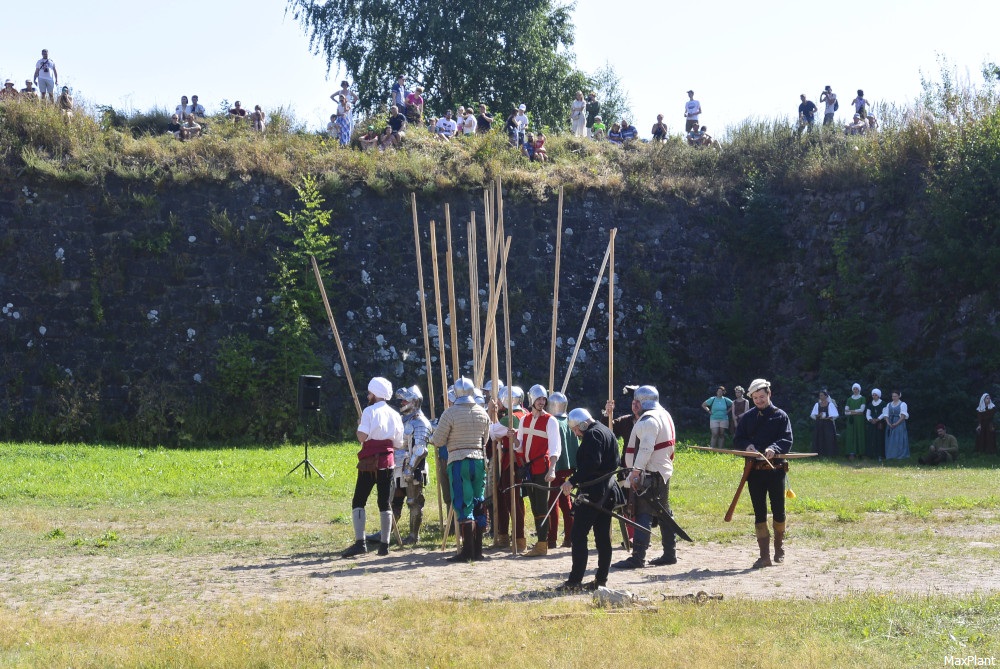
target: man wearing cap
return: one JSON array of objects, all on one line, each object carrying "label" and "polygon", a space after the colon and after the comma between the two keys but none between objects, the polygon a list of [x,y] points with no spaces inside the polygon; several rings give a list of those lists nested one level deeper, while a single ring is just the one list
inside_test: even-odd
[{"label": "man wearing cap", "polygon": [[529,119],[526,113],[526,105],[522,103],[518,107],[517,113],[514,118],[515,122],[517,123],[519,134],[523,138],[529,124]]},{"label": "man wearing cap", "polygon": [[346,558],[364,554],[368,550],[365,537],[365,506],[373,488],[377,488],[377,504],[380,514],[380,538],[378,555],[387,555],[393,516],[390,506],[390,499],[392,492],[392,475],[394,467],[394,452],[404,448],[404,429],[400,415],[386,403],[392,396],[392,385],[386,378],[375,377],[368,383],[368,405],[363,411],[357,431],[357,437],[362,446],[358,454],[358,472],[352,505],[352,521],[355,534],[355,543],[341,554]]},{"label": "man wearing cap", "polygon": [[549,395],[543,386],[536,384],[529,389],[530,413],[523,417],[517,430],[507,429],[507,436],[513,438],[514,450],[519,465],[529,473],[529,480],[533,485],[527,488],[531,510],[534,517],[537,541],[534,547],[524,555],[528,557],[546,556],[548,551],[548,488],[555,479],[555,467],[562,448],[558,423],[546,409]]},{"label": "man wearing cap", "polygon": [[[561,492],[567,499],[574,486],[579,488],[578,501],[583,499],[609,511],[624,500],[614,476],[601,481],[590,483],[614,472],[618,467],[618,452],[617,439],[608,427],[596,421],[586,409],[576,408],[567,415],[567,425],[580,444],[577,454],[577,469],[561,486]],[[606,585],[612,557],[611,530],[611,516],[585,504],[578,503],[574,508],[575,520],[572,531],[572,566],[568,579],[557,590],[573,590],[581,588],[588,560],[588,535],[592,528],[598,555],[598,565],[594,581],[585,588],[593,590]]]},{"label": "man wearing cap", "polygon": [[[774,535],[774,561],[780,563],[784,560],[783,542],[786,522],[784,503],[785,479],[788,468],[787,460],[772,462],[773,468],[763,461],[751,461],[747,484],[755,516],[755,529],[760,555],[753,568],[772,566],[770,554],[770,538],[767,522],[767,502],[770,498]],[[771,385],[767,380],[759,378],[752,381],[748,388],[748,394],[754,406],[739,419],[734,439],[734,448],[762,453],[770,462],[776,455],[790,453],[792,446],[792,429],[787,413],[771,404]]]},{"label": "man wearing cap", "polygon": [[48,52],[46,48],[41,51],[42,58],[37,61],[34,73],[33,82],[38,85],[42,100],[48,94],[50,101],[55,102],[54,91],[58,84],[58,74],[54,62],[48,58]]},{"label": "man wearing cap", "polygon": [[685,128],[685,132],[697,131],[699,127],[699,117],[702,112],[699,101],[694,99],[694,90],[687,91],[689,99],[685,104],[684,118],[686,119]]},{"label": "man wearing cap", "polygon": [[448,446],[448,468],[453,506],[459,524],[463,542],[461,552],[447,560],[453,562],[465,562],[483,559],[482,548],[482,538],[487,522],[484,500],[485,494],[485,445],[489,436],[490,419],[485,409],[475,401],[475,385],[470,379],[462,377],[454,383],[455,403],[443,412],[430,442],[437,447]]},{"label": "man wearing cap", "polygon": [[[498,469],[498,517],[496,524],[495,548],[506,548],[511,546],[511,534],[513,534],[517,553],[526,551],[526,541],[524,533],[525,508],[520,488],[515,489],[512,502],[510,488],[520,481],[516,472],[512,472],[511,460],[513,452],[509,430],[518,430],[521,421],[526,414],[522,406],[524,393],[519,386],[508,387],[500,386],[498,393],[498,401],[492,401],[489,405],[489,413],[491,421],[491,439],[500,456],[492,458]],[[509,526],[513,523],[512,533]]]},{"label": "man wearing cap", "polygon": [[[576,465],[576,457],[579,446],[578,438],[574,432],[569,429],[567,416],[568,398],[562,392],[552,392],[548,399],[548,409],[555,418],[559,428],[561,445],[561,451],[556,464],[556,476],[551,485],[558,489],[572,475]],[[573,507],[569,496],[560,494],[560,490],[556,489],[550,491],[547,505],[553,509],[549,518],[548,538],[548,548],[552,549],[558,547],[558,534],[559,516],[562,515],[564,528],[564,537],[561,547],[568,548],[572,546],[572,530],[574,522]],[[558,501],[557,506],[553,506]]]},{"label": "man wearing cap", "polygon": [[[634,505],[636,522],[647,530],[635,529],[632,553],[630,557],[613,565],[619,569],[637,569],[646,566],[645,556],[650,543],[650,530],[653,519],[666,514],[673,517],[669,505],[669,484],[672,473],[676,439],[674,423],[671,416],[659,403],[659,392],[654,386],[645,385],[636,389],[633,395],[634,401],[639,403],[642,412],[632,431],[626,448],[624,466],[632,470],[625,479],[625,486],[630,488]],[[673,532],[665,529],[661,526],[662,555],[650,561],[651,565],[659,566],[676,564],[676,538]]]},{"label": "man wearing cap", "polygon": [[959,447],[956,439],[953,435],[946,433],[946,427],[943,423],[936,426],[936,437],[930,447],[928,454],[924,457],[918,459],[919,464],[930,465],[935,465],[957,460]]},{"label": "man wearing cap", "polygon": [[423,397],[418,385],[414,385],[408,388],[401,388],[396,391],[395,398],[399,401],[404,433],[403,448],[394,452],[393,486],[395,491],[392,501],[393,516],[398,525],[404,501],[409,510],[409,535],[402,540],[404,545],[415,544],[419,539],[419,530],[422,523],[422,514],[425,502],[423,491],[428,479],[427,458],[429,438],[433,431],[432,425],[423,413],[421,408]]}]

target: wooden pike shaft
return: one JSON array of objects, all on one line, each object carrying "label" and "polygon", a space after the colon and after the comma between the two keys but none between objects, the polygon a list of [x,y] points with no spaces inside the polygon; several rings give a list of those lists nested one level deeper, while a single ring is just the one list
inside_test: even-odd
[{"label": "wooden pike shaft", "polygon": [[415,193],[411,193],[411,201],[418,276],[418,287],[420,298],[427,385],[431,420],[436,419],[436,414],[433,385],[433,376],[426,304],[426,296],[422,268],[422,262]]},{"label": "wooden pike shaft", "polygon": [[479,286],[478,247],[475,212],[471,212],[469,229],[469,269],[470,291],[470,312],[472,324],[473,356],[473,369],[476,374],[474,381],[476,387],[481,387],[483,382],[481,369],[486,365],[479,365],[483,355],[480,351],[481,333]]},{"label": "wooden pike shaft", "polygon": [[447,391],[448,383],[447,365],[445,351],[441,296],[435,222],[431,219],[430,226],[434,289],[436,308],[438,339],[438,348],[443,400],[442,401],[443,410],[448,408],[448,395]]},{"label": "wooden pike shaft", "polygon": [[311,262],[315,277],[319,287],[322,299],[335,340],[341,360],[341,362],[358,415],[360,420],[362,412],[358,396],[355,389],[346,356],[339,333],[329,302],[325,288],[315,256],[310,255]]},{"label": "wooden pike shaft", "polygon": [[556,249],[553,302],[551,331],[550,364],[548,386],[549,392],[553,391],[555,372],[557,329],[559,300],[559,292],[562,234],[563,214],[563,201],[564,191],[561,185],[559,189],[558,205]]},{"label": "wooden pike shaft", "polygon": [[[512,360],[510,342],[510,327],[507,274],[507,254],[504,252],[501,262],[501,279],[499,288],[503,291],[505,342],[506,376],[508,389],[512,387]],[[504,223],[502,185],[501,176],[496,178],[497,240],[504,238]],[[510,492],[511,526],[512,530],[511,549],[513,554],[517,555],[517,515],[516,511],[517,495],[517,489],[512,486]],[[509,455],[509,475],[511,483],[515,483],[515,459],[512,451]],[[513,402],[512,400],[509,415],[513,414]],[[511,400],[514,396],[508,391]],[[520,531],[525,532],[526,528],[522,527]],[[509,249],[509,240],[505,246]]]},{"label": "wooden pike shaft", "polygon": [[612,244],[609,242],[601,267],[596,278],[595,284],[587,310],[578,336],[575,345],[562,387],[561,392],[565,393],[586,329],[600,286],[603,277],[608,264],[609,259],[612,248]]},{"label": "wooden pike shaft", "polygon": [[[499,290],[492,296],[488,306],[486,338],[485,345],[487,351],[494,339],[496,315],[498,304]],[[500,280],[501,285],[506,285],[506,263],[512,239],[508,237],[504,246],[502,257]],[[476,378],[482,379],[485,372],[485,364],[488,358],[485,353],[478,357],[481,366],[475,370]]]},{"label": "wooden pike shaft", "polygon": [[448,285],[449,312],[450,318],[450,331],[452,370],[457,374],[460,368],[458,338],[458,324],[456,304],[454,270],[452,238],[452,230],[450,218],[450,209],[446,204],[446,234],[447,242],[446,265]]},{"label": "wooden pike shaft", "polygon": [[[488,189],[484,189],[484,222],[486,234],[488,281],[488,290],[491,301],[497,290],[497,284],[495,273],[497,262],[497,246],[494,239],[493,220]],[[498,395],[499,376],[498,361],[498,352],[496,332],[496,323],[494,318],[493,327],[487,337],[492,337],[492,341],[489,347],[491,391],[492,399],[496,399]],[[499,518],[499,480],[501,471],[499,467],[499,453],[498,444],[494,442],[492,454],[491,469],[493,512],[493,519]]]},{"label": "wooden pike shaft", "polygon": [[[609,282],[608,321],[609,325],[608,344],[608,399],[614,398],[614,308],[615,286],[615,241],[617,232],[617,228],[613,228],[610,233],[609,250]],[[613,415],[608,415],[608,426],[612,428],[613,422]]]}]

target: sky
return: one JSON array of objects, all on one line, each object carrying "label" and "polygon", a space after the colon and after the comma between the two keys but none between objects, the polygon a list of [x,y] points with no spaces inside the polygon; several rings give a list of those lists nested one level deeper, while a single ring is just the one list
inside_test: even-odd
[{"label": "sky", "polygon": [[[881,0],[801,3],[788,0],[701,0],[683,17],[680,4],[635,0],[623,7],[597,0],[578,0],[574,13],[576,64],[587,73],[609,64],[615,68],[631,98],[634,124],[647,137],[658,113],[663,113],[671,132],[681,132],[686,91],[693,88],[703,108],[702,121],[716,137],[747,119],[795,118],[801,92],[818,104],[821,89],[829,83],[842,99],[837,121],[849,121],[849,102],[861,87],[870,103],[909,104],[921,93],[921,74],[937,79],[941,55],[974,85],[982,84],[981,64],[1000,59],[995,27],[1000,24],[1000,1],[957,4],[944,0]],[[324,56],[311,54],[304,31],[286,12],[283,0],[243,0],[237,3],[184,0],[126,5],[116,0],[47,0],[43,13],[29,3],[9,3],[0,13],[6,31],[0,43],[0,79],[12,78],[20,89],[45,47],[60,73],[60,85],[70,85],[76,98],[128,111],[177,106],[180,96],[197,94],[208,111],[218,110],[224,100],[261,105],[266,111],[285,106],[310,130],[324,127],[335,106],[329,98],[343,77],[336,69],[328,74]]]}]

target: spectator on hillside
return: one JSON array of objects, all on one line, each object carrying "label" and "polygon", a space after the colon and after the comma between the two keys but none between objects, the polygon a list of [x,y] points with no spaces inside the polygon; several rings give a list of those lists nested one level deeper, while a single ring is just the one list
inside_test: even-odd
[{"label": "spectator on hillside", "polygon": [[330,115],[330,119],[326,127],[326,134],[333,138],[337,138],[339,135],[339,129],[336,121],[337,117],[336,112]]},{"label": "spectator on hillside", "polygon": [[445,116],[439,119],[435,127],[435,137],[443,141],[449,141],[457,132],[457,124],[453,119],[453,113],[451,109],[445,111]]},{"label": "spectator on hillside", "polygon": [[607,132],[607,128],[604,123],[601,115],[597,114],[594,118],[594,121],[590,129],[591,131],[591,137],[596,140],[601,140],[606,139]]},{"label": "spectator on hillside", "polygon": [[489,115],[486,105],[481,103],[479,106],[479,113],[476,117],[477,126],[476,127],[478,133],[483,134],[490,132],[494,120],[493,116]]},{"label": "spectator on hillside", "polygon": [[470,107],[465,108],[464,116],[461,122],[461,125],[464,135],[470,136],[476,133],[477,125],[477,121],[470,105]]},{"label": "spectator on hillside", "polygon": [[259,104],[254,106],[254,110],[250,115],[250,121],[252,129],[258,133],[262,133],[265,131],[266,121],[266,116]]},{"label": "spectator on hillside", "polygon": [[392,85],[391,90],[391,104],[397,106],[398,109],[402,110],[406,110],[406,98],[408,94],[405,85],[405,78],[403,75],[399,75],[395,84]]},{"label": "spectator on hillside", "polygon": [[519,110],[514,106],[505,123],[505,129],[508,135],[511,145],[516,148],[520,147],[524,141],[524,128],[520,124],[518,120]]},{"label": "spectator on hillside", "polygon": [[947,433],[946,428],[943,424],[936,425],[936,437],[930,447],[928,454],[924,457],[918,458],[919,464],[931,465],[935,465],[958,460],[959,448],[956,438],[952,435]]},{"label": "spectator on hillside", "polygon": [[638,139],[638,131],[627,119],[623,119],[621,125],[621,138],[623,143],[632,141]]},{"label": "spectator on hillside", "polygon": [[594,137],[593,131],[593,127],[600,114],[600,104],[596,98],[596,93],[592,91],[588,94],[585,108],[586,112],[586,123],[587,133],[589,137]]},{"label": "spectator on hillside", "polygon": [[858,113],[854,114],[852,122],[845,127],[845,135],[860,135],[864,134],[868,127],[867,123]]},{"label": "spectator on hillside", "polygon": [[685,104],[684,118],[686,119],[685,128],[685,132],[697,131],[699,127],[699,118],[702,111],[699,101],[694,99],[694,90],[687,91],[689,99]]},{"label": "spectator on hillside", "polygon": [[197,123],[193,115],[188,115],[187,120],[182,124],[180,132],[181,134],[180,138],[183,140],[191,139],[200,136],[202,131],[201,125]]},{"label": "spectator on hillside", "polygon": [[182,127],[179,118],[177,114],[172,114],[170,123],[167,124],[166,128],[167,132],[177,139],[181,139],[181,131]]},{"label": "spectator on hillside", "polygon": [[375,130],[375,126],[369,125],[366,133],[358,139],[363,150],[370,150],[375,148],[379,144],[380,136]]},{"label": "spectator on hillside", "polygon": [[189,111],[190,107],[188,97],[185,95],[181,97],[180,104],[175,107],[175,114],[177,114],[179,118],[183,122],[187,118]]},{"label": "spectator on hillside", "polygon": [[0,100],[6,101],[9,100],[14,100],[18,99],[19,95],[14,83],[11,79],[7,79],[2,90],[0,90]]},{"label": "spectator on hillside", "polygon": [[571,103],[571,131],[574,136],[581,137],[586,137],[587,131],[586,102],[582,91],[576,91],[575,98]]},{"label": "spectator on hillside", "polygon": [[663,114],[657,114],[657,122],[652,127],[651,133],[654,141],[663,142],[666,140],[668,132],[667,126],[663,120]]},{"label": "spectator on hillside", "polygon": [[867,132],[874,133],[878,131],[878,123],[877,119],[873,114],[869,113],[867,121],[868,125]]},{"label": "spectator on hillside", "polygon": [[406,118],[406,122],[418,126],[424,121],[424,89],[418,85],[411,93],[406,94],[406,108],[401,110]]},{"label": "spectator on hillside", "polygon": [[800,104],[798,107],[798,121],[797,132],[800,136],[803,129],[807,129],[811,134],[815,121],[815,115],[818,110],[817,106],[811,101],[807,99],[806,94],[800,94]]},{"label": "spectator on hillside", "polygon": [[832,90],[831,86],[827,85],[821,94],[819,99],[820,103],[825,103],[825,107],[823,125],[827,126],[833,123],[835,113],[839,108],[839,103],[836,95]]},{"label": "spectator on hillside", "polygon": [[347,146],[350,142],[352,133],[351,112],[352,108],[346,96],[341,94],[337,98],[338,105],[335,115],[336,135],[341,146]]},{"label": "spectator on hillside", "polygon": [[341,89],[331,95],[331,99],[336,100],[336,95],[344,95],[353,108],[359,100],[359,96],[352,90],[350,88],[348,81],[344,80],[340,82]]},{"label": "spectator on hillside", "polygon": [[621,124],[615,121],[612,125],[607,135],[607,138],[609,142],[617,146],[621,146],[623,142],[621,130]]},{"label": "spectator on hillside", "polygon": [[521,154],[528,157],[529,161],[534,161],[535,157],[535,145],[533,133],[527,131],[524,141],[521,146]]},{"label": "spectator on hillside", "polygon": [[246,109],[241,107],[241,102],[238,100],[234,103],[234,107],[229,110],[228,115],[233,119],[234,123],[238,123],[242,121],[245,121],[248,113]]},{"label": "spectator on hillside", "polygon": [[56,101],[56,103],[64,118],[68,122],[72,118],[74,110],[74,101],[69,89],[67,86],[63,86],[60,94]]},{"label": "spectator on hillside", "polygon": [[199,119],[205,118],[206,114],[204,106],[199,103],[199,95],[192,95],[189,113]]},{"label": "spectator on hillside", "polygon": [[702,147],[707,146],[713,146],[714,140],[711,135],[707,133],[707,126],[701,126],[700,128],[687,134],[687,141],[690,146]]},{"label": "spectator on hillside", "polygon": [[53,61],[48,58],[48,49],[42,49],[41,54],[42,58],[37,61],[34,73],[33,82],[37,84],[43,101],[47,94],[51,102],[55,100],[54,94],[55,90],[58,85],[58,75],[56,67]]},{"label": "spectator on hillside", "polygon": [[25,82],[25,88],[21,89],[20,94],[23,99],[38,100],[38,90],[34,88],[33,83],[31,79],[27,79]]},{"label": "spectator on hillside", "polygon": [[522,133],[526,132],[530,122],[526,110],[526,105],[522,103],[518,107],[518,113],[515,118],[518,123]]},{"label": "spectator on hillside", "polygon": [[868,113],[867,109],[870,103],[864,98],[864,92],[862,89],[858,89],[856,98],[852,102],[858,115],[859,115],[861,119],[867,119]]},{"label": "spectator on hillside", "polygon": [[387,127],[389,131],[388,135],[383,134],[380,143],[383,149],[387,146],[399,146],[402,140],[405,136],[405,129],[407,124],[407,120],[405,116],[401,114],[398,107],[394,105],[390,109],[390,114]]},{"label": "spectator on hillside", "polygon": [[545,145],[545,136],[540,130],[535,137],[534,142],[534,160],[540,162],[544,163],[548,161]]}]

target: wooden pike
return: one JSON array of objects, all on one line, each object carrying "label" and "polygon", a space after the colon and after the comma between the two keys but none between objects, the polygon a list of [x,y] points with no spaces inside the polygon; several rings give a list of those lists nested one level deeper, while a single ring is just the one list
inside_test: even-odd
[{"label": "wooden pike", "polygon": [[436,413],[433,386],[433,377],[426,305],[426,297],[423,277],[421,252],[415,193],[411,193],[411,201],[418,276],[418,287],[420,299],[424,346],[427,384],[431,420],[436,419]]},{"label": "wooden pike", "polygon": [[345,376],[360,420],[362,411],[358,396],[355,389],[344,349],[329,302],[317,261],[314,255],[310,255],[311,262],[315,277],[318,284],[322,299],[335,340],[341,360]]},{"label": "wooden pike", "polygon": [[555,270],[551,332],[550,363],[548,386],[549,391],[553,392],[555,373],[556,347],[559,298],[560,269],[563,219],[563,205],[564,189],[560,185],[558,200],[557,227]]},{"label": "wooden pike", "polygon": [[596,278],[593,292],[578,336],[575,345],[562,387],[561,392],[565,393],[586,329],[592,309],[594,305],[600,286],[603,277],[607,267],[612,247],[611,243],[609,242],[601,267]]},{"label": "wooden pike", "polygon": [[456,305],[454,270],[452,238],[452,230],[450,218],[450,209],[446,204],[446,236],[447,240],[446,263],[448,290],[450,325],[450,331],[452,370],[457,374],[460,367],[458,339],[458,323]]},{"label": "wooden pike", "polygon": [[[608,344],[608,398],[612,398],[614,391],[614,319],[615,263],[614,257],[615,253],[615,244],[617,228],[613,228],[610,233],[609,248],[609,276],[608,321],[609,325]],[[613,425],[613,415],[607,415],[608,426],[610,429]]]}]

